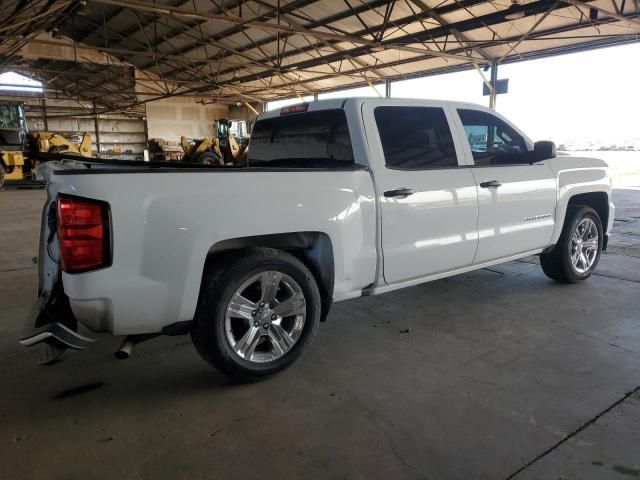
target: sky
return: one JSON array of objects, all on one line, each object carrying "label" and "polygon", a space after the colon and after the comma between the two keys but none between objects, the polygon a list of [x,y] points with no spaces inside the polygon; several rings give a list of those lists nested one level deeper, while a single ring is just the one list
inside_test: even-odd
[{"label": "sky", "polygon": [[[626,143],[633,140],[640,145],[640,43],[626,45],[498,66],[498,78],[509,78],[509,93],[497,96],[496,110],[507,117],[534,140],[550,139],[558,143],[586,142],[591,141],[614,144]],[[453,100],[488,105],[488,98],[482,95],[483,80],[476,70],[460,72],[392,83],[391,97]],[[318,98],[343,98],[357,96],[378,96],[370,86],[322,95]],[[283,107],[283,102],[270,102],[269,109]],[[292,99],[289,103],[298,103],[300,99]],[[382,96],[384,87],[378,87]]]}]

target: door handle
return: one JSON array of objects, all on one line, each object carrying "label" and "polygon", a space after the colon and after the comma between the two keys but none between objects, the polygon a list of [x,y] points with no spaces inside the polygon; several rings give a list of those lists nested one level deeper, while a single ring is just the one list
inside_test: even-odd
[{"label": "door handle", "polygon": [[410,195],[414,193],[412,189],[406,188],[400,188],[396,189],[387,191],[384,192],[384,196],[388,198],[395,197],[405,197]]},{"label": "door handle", "polygon": [[488,181],[480,183],[480,187],[483,188],[496,188],[502,185],[501,182],[500,182],[496,180],[490,180],[492,181]]}]

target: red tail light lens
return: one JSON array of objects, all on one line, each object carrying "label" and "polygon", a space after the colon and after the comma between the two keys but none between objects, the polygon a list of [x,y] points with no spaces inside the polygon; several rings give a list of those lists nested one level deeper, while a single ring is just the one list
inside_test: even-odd
[{"label": "red tail light lens", "polygon": [[110,263],[109,239],[109,212],[107,203],[94,200],[63,196],[59,196],[57,200],[57,229],[60,248],[62,269],[68,273],[79,273],[104,267]]},{"label": "red tail light lens", "polygon": [[309,104],[305,103],[301,103],[303,104],[297,104],[292,106],[286,107],[281,108],[280,113],[280,115],[285,115],[290,114],[307,112]]}]

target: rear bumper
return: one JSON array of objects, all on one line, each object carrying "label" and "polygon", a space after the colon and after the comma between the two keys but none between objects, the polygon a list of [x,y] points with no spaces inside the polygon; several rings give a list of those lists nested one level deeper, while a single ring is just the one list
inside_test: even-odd
[{"label": "rear bumper", "polygon": [[18,343],[25,347],[30,347],[42,343],[62,350],[67,349],[82,350],[96,340],[77,333],[74,328],[77,323],[68,306],[68,301],[58,286],[52,295],[45,293],[41,294],[32,308],[29,316],[26,320],[23,333]]}]

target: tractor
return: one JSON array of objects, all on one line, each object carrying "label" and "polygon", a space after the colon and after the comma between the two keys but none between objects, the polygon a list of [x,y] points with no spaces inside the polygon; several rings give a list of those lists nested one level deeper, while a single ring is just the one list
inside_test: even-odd
[{"label": "tractor", "polygon": [[248,146],[249,136],[246,132],[246,124],[244,121],[220,119],[215,121],[215,125],[216,137],[211,137],[207,136],[202,139],[190,139],[186,137],[181,137],[181,144],[185,153],[182,159],[183,162],[188,162],[221,166],[226,165],[242,165],[246,164],[246,153]]},{"label": "tractor", "polygon": [[90,133],[85,133],[79,143],[74,142],[59,133],[43,131],[30,133],[27,127],[24,106],[21,102],[1,101],[0,106],[0,189],[6,181],[15,182],[22,182],[34,179],[34,171],[39,161],[46,160],[45,154],[54,153],[87,157],[91,156],[91,145],[92,139]]}]

